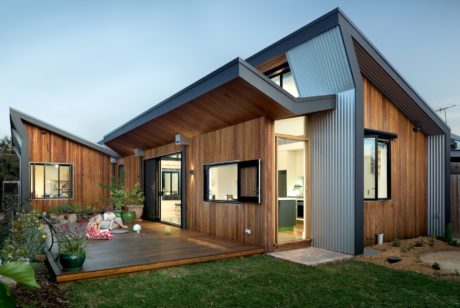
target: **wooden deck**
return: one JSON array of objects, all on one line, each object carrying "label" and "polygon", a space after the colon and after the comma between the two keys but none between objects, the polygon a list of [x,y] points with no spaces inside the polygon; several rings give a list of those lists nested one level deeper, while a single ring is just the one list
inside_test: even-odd
[{"label": "wooden deck", "polygon": [[86,259],[81,272],[62,272],[59,262],[55,262],[52,255],[48,253],[48,260],[58,282],[64,282],[141,271],[188,264],[229,258],[247,255],[264,253],[264,248],[224,239],[202,233],[171,227],[171,234],[164,234],[166,225],[157,223],[141,221],[142,230],[141,234],[134,233],[131,229],[128,234],[115,234],[113,240],[91,240],[86,250]]}]

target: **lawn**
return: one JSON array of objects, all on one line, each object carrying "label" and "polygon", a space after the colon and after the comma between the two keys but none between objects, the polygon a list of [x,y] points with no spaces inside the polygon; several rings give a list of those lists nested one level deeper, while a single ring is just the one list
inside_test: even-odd
[{"label": "lawn", "polygon": [[197,264],[113,277],[74,282],[62,285],[72,306],[79,307],[137,307],[158,306],[162,307],[235,306],[286,307],[310,305],[315,306],[373,305],[434,306],[460,305],[460,283],[426,276],[415,273],[388,269],[381,266],[355,261],[337,263],[314,267],[307,267],[263,256],[248,257]]}]

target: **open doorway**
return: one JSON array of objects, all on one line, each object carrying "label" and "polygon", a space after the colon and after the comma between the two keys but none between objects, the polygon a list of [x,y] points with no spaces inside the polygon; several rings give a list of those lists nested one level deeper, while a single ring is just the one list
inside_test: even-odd
[{"label": "open doorway", "polygon": [[145,191],[145,199],[146,205],[144,209],[144,218],[155,221],[159,221],[167,224],[171,224],[177,226],[181,226],[182,210],[181,186],[182,158],[181,152],[172,154],[144,161]]},{"label": "open doorway", "polygon": [[308,139],[305,137],[306,133],[306,117],[298,117],[284,120],[275,121],[276,151],[276,183],[277,187],[276,192],[277,196],[276,213],[276,234],[277,244],[301,241],[308,239],[309,235],[308,229],[309,225],[308,219],[309,215],[308,206],[308,187],[309,183],[308,170]]}]

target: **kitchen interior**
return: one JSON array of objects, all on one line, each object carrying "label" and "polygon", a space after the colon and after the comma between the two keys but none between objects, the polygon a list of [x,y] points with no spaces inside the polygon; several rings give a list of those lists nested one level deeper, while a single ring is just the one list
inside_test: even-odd
[{"label": "kitchen interior", "polygon": [[[290,137],[285,135],[277,137],[277,172],[278,194],[278,243],[302,240],[305,239],[305,232],[306,228],[305,221],[305,201],[306,189],[305,185],[306,161],[306,141],[298,137],[301,133],[296,133],[297,136]],[[294,118],[288,120],[284,123],[278,123],[278,129],[286,132],[288,128],[292,128],[294,123],[298,127],[305,127],[304,118]],[[290,135],[295,135],[292,130]]]}]

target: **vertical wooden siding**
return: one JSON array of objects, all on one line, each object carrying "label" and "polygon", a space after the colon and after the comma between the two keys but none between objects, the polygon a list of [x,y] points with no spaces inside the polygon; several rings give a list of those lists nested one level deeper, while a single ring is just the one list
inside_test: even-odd
[{"label": "vertical wooden siding", "polygon": [[[187,148],[187,170],[195,170],[192,176],[188,171],[186,176],[187,208],[186,218],[187,229],[202,232],[237,241],[263,246],[268,250],[273,249],[275,231],[273,222],[274,212],[274,148],[273,121],[266,118],[259,118],[253,120],[208,133],[192,138]],[[260,158],[262,162],[261,173],[261,182],[262,204],[250,203],[232,204],[203,202],[203,165],[209,163],[222,162],[234,160],[251,160]],[[124,164],[125,176],[125,184],[130,186],[137,182],[139,171],[138,158],[132,155],[119,159],[118,164]],[[144,160],[179,152],[182,148],[173,143],[144,151]],[[251,229],[251,235],[245,235],[245,228]]]},{"label": "vertical wooden siding", "polygon": [[364,84],[364,127],[366,128],[395,133],[399,136],[391,142],[391,200],[383,201],[369,201],[364,203],[364,228],[365,244],[370,245],[374,243],[376,233],[384,233],[385,241],[390,241],[396,238],[408,238],[426,234],[427,230],[427,137],[421,132],[414,132],[413,129],[416,125],[412,122],[367,79],[363,76]]},{"label": "vertical wooden siding", "polygon": [[[273,162],[274,152],[273,121],[265,118],[260,118],[201,135],[191,139],[190,144],[187,148],[187,170],[195,170],[193,175],[187,174],[187,229],[203,232],[225,238],[256,245],[265,246],[266,250],[272,250],[274,243],[274,225],[272,220],[274,208],[274,169]],[[239,160],[252,160],[261,158],[261,182],[262,204],[250,203],[232,204],[203,202],[203,164]],[[245,235],[245,228],[251,229],[251,235]]]},{"label": "vertical wooden siding", "polygon": [[97,184],[101,182],[108,183],[110,178],[111,170],[110,157],[107,155],[40,128],[28,123],[23,124],[28,135],[30,144],[29,157],[30,162],[37,162],[68,163],[73,164],[73,199],[44,200],[36,199],[31,201],[31,207],[43,211],[47,211],[49,207],[71,202],[75,203],[79,203],[85,206],[95,204],[99,206],[104,204],[100,200],[104,197],[108,197],[108,192],[103,189]]}]

